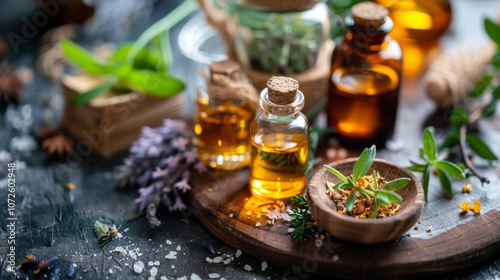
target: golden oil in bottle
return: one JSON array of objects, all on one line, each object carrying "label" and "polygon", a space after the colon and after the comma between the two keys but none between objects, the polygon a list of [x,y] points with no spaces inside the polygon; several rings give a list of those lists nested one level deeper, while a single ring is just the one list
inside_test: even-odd
[{"label": "golden oil in bottle", "polygon": [[[374,3],[364,2],[354,6],[351,13],[346,19],[348,31],[344,39],[337,47],[332,56],[331,76],[330,80],[327,113],[328,124],[335,130],[339,139],[343,145],[360,148],[367,147],[373,144],[383,147],[393,134],[396,120],[399,92],[401,79],[402,59],[401,49],[396,41],[387,36],[392,27],[392,22],[389,17],[386,9]],[[370,13],[365,16],[366,11]]]},{"label": "golden oil in bottle", "polygon": [[[251,103],[234,92],[224,92],[228,89],[213,85],[209,87],[211,92],[202,88],[197,92],[196,101],[197,110],[196,123],[194,127],[194,131],[197,137],[196,141],[198,146],[198,154],[200,161],[210,167],[218,169],[231,170],[241,168],[247,166],[250,161],[250,147],[249,143],[250,131],[250,125],[255,115],[255,109]],[[211,65],[211,75],[221,74],[213,70],[223,66],[225,71],[229,67],[234,66],[234,63],[229,63],[226,61]],[[239,70],[239,66],[231,69],[223,75],[229,77]]]},{"label": "golden oil in bottle", "polygon": [[452,10],[448,0],[375,0],[375,2],[385,7],[389,10],[389,16],[394,22],[394,29],[390,34],[400,42],[409,41],[418,43],[436,40],[444,34],[450,24],[452,16]]},{"label": "golden oil in bottle", "polygon": [[286,199],[302,193],[306,187],[308,178],[306,174],[308,164],[309,144],[309,127],[307,119],[300,111],[304,105],[304,96],[298,89],[298,83],[293,79],[286,77],[272,77],[267,84],[267,88],[261,92],[261,106],[264,111],[257,115],[252,125],[251,136],[250,190],[254,196],[267,199]]}]

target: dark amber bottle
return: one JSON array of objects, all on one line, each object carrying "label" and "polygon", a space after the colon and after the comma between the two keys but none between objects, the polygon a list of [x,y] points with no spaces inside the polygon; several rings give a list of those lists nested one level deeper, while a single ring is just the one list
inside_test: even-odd
[{"label": "dark amber bottle", "polygon": [[374,144],[381,147],[393,136],[397,112],[402,69],[402,53],[399,44],[387,35],[393,29],[393,22],[388,16],[388,10],[377,4],[369,2],[364,2],[354,6],[346,17],[345,22],[348,30],[345,36],[335,49],[332,58],[327,111],[328,123],[336,132],[341,143],[346,146],[362,148]]}]

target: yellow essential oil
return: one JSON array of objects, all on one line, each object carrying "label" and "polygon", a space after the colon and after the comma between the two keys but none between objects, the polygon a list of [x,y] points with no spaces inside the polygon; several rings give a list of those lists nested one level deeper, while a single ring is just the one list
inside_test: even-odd
[{"label": "yellow essential oil", "polygon": [[305,174],[307,168],[308,150],[308,139],[301,134],[294,135],[276,134],[267,134],[262,135],[255,135],[252,140],[251,157],[252,158],[250,180],[251,190],[254,195],[265,198],[274,199],[281,199],[295,196],[303,191],[307,183],[307,177]]},{"label": "yellow essential oil", "polygon": [[233,101],[225,101],[224,103],[218,104],[210,100],[204,93],[199,93],[196,103],[198,108],[197,115],[197,122],[194,128],[195,134],[197,135],[198,153],[200,161],[213,168],[228,170],[236,169],[247,166],[250,160],[249,137],[250,124],[254,117],[255,112],[253,107],[247,101],[240,101],[238,104]]},{"label": "yellow essential oil", "polygon": [[251,128],[251,155],[249,184],[251,193],[256,197],[266,199],[287,199],[303,192],[307,183],[307,171],[309,147],[309,127],[307,119],[300,111],[304,105],[304,95],[298,89],[298,82],[292,78],[284,77],[273,77],[267,81],[267,87],[261,93],[261,106],[263,111],[256,116]]}]

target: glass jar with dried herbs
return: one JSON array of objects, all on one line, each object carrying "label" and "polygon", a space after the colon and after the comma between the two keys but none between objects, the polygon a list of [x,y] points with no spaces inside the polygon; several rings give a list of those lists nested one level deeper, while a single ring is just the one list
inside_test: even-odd
[{"label": "glass jar with dried herbs", "polygon": [[330,12],[324,1],[318,0],[290,1],[244,0],[227,0],[229,9],[228,14],[232,15],[235,28],[235,43],[238,59],[245,68],[272,74],[283,74],[302,73],[314,67],[317,63],[320,52],[329,36],[331,22],[330,17]]}]

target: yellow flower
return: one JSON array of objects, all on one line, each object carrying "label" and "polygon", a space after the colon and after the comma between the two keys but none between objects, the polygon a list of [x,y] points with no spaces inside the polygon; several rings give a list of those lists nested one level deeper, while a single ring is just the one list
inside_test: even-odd
[{"label": "yellow flower", "polygon": [[461,210],[465,212],[469,211],[471,209],[471,205],[467,202],[463,202],[460,207]]},{"label": "yellow flower", "polygon": [[479,200],[475,200],[474,204],[471,208],[471,209],[475,214],[479,214],[481,210],[481,204]]},{"label": "yellow flower", "polygon": [[66,188],[69,190],[73,190],[75,187],[73,183],[70,182],[66,184]]},{"label": "yellow flower", "polygon": [[470,193],[472,189],[472,186],[469,184],[464,184],[462,187],[462,193]]}]

